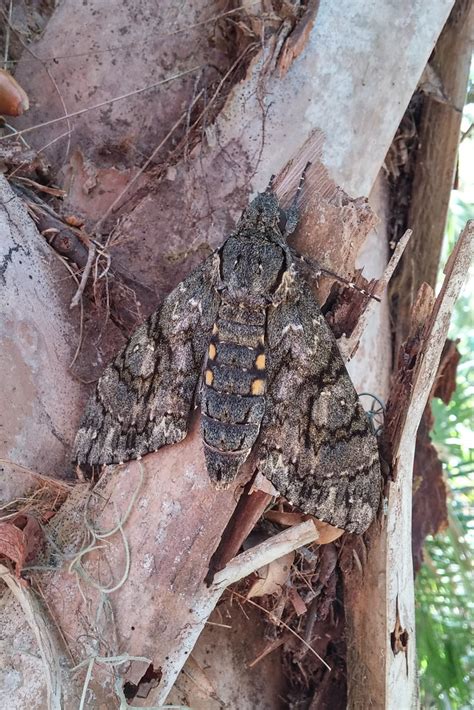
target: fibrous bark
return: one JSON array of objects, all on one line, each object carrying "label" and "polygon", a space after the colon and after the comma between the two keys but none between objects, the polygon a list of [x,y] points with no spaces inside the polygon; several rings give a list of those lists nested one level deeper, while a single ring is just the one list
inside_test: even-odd
[{"label": "fibrous bark", "polygon": [[[388,2],[379,6],[375,16],[364,3],[345,2],[341,6],[323,2],[305,48],[282,78],[268,70],[275,44],[271,39],[250,64],[245,79],[233,87],[220,114],[185,159],[170,168],[152,193],[135,192],[133,209],[125,213],[115,232],[115,246],[107,244],[114,264],[156,292],[145,305],[146,311],[200,259],[200,247],[217,246],[253,190],[264,188],[271,173],[282,173],[278,188],[288,199],[307,160],[314,164],[308,175],[304,221],[296,242],[298,248],[344,276],[353,270],[356,255],[376,221],[364,198],[373,185],[391,139],[449,11],[446,3],[434,3],[428,16],[422,2],[395,8]],[[75,662],[88,661],[95,654],[127,654],[149,659],[115,667],[124,671],[117,683],[138,686],[151,663],[158,683],[138,705],[163,702],[215,603],[204,583],[211,558],[236,504],[236,491],[216,493],[207,480],[196,431],[182,443],[146,458],[142,480],[139,465],[119,472],[107,471],[97,489],[110,506],[101,512],[96,497],[90,511],[96,542],[106,526],[117,528],[104,558],[100,550],[77,558],[87,605],[77,588],[76,579],[67,569],[53,573],[44,590],[51,610],[66,637]],[[84,512],[89,492],[78,489],[78,497],[56,515],[52,532],[63,544],[84,528]],[[95,165],[89,175],[90,202],[81,191],[88,175],[77,161],[70,166],[81,181],[72,204],[91,207],[92,223],[104,207],[97,196],[111,175],[97,186]],[[386,385],[389,357],[383,374],[375,371],[368,359],[360,359],[352,374],[357,387],[377,392]],[[100,672],[102,660],[94,662],[92,688],[96,703],[110,692],[114,679]],[[383,689],[390,667],[372,664],[369,687]],[[381,274],[387,255],[383,238],[377,241],[372,258]],[[79,397],[68,399],[68,422],[79,421]],[[90,587],[88,575],[103,573],[101,581],[107,597]],[[392,597],[382,594],[377,608],[394,613]],[[135,502],[125,522],[118,526],[114,502],[123,516],[129,502]],[[113,606],[115,620],[105,624],[100,613]],[[387,327],[377,347],[390,351]],[[68,693],[80,693],[80,680],[75,684],[67,677]],[[35,694],[26,692],[24,702],[35,707]],[[385,305],[377,316],[381,325],[388,319]],[[366,628],[369,638],[378,619],[377,613]],[[48,53],[56,52],[50,37]],[[123,577],[123,585],[110,592]],[[68,42],[66,30],[60,43]],[[396,92],[391,77],[397,76]],[[188,106],[191,95],[183,94]]]}]

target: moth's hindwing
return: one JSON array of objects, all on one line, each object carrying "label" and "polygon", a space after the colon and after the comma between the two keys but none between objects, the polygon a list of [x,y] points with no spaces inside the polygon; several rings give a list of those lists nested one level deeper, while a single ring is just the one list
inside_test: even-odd
[{"label": "moth's hindwing", "polygon": [[258,468],[274,485],[281,494],[298,507],[320,519],[350,532],[359,533],[365,531],[374,517],[380,500],[381,478],[376,439],[347,372],[335,339],[307,285],[297,277],[296,288],[281,305],[269,308],[267,323],[268,361],[268,389]]},{"label": "moth's hindwing", "polygon": [[123,462],[137,458],[166,444],[176,443],[185,437],[204,356],[219,304],[219,297],[215,287],[216,255],[212,255],[168,296],[163,303],[136,331],[116,358],[106,369],[88,403],[75,441],[74,458],[79,464],[98,465]]}]

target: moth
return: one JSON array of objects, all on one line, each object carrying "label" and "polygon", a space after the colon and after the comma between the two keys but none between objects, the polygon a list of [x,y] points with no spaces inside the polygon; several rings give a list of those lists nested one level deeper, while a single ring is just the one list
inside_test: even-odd
[{"label": "moth", "polygon": [[194,408],[200,405],[202,438],[208,474],[216,487],[225,489],[233,482],[252,449],[256,454],[256,468],[294,505],[324,521],[356,534],[365,531],[377,512],[382,487],[376,439],[347,372],[334,337],[310,289],[300,273],[287,240],[298,223],[297,198],[303,178],[291,207],[284,212],[271,185],[252,201],[223,245],[171,292],[160,307],[136,331],[102,376],[88,403],[74,444],[74,460],[80,465],[97,466],[130,461],[185,438]]}]

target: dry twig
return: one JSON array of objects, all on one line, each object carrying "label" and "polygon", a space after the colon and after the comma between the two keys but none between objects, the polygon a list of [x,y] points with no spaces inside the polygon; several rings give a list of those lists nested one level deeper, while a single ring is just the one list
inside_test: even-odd
[{"label": "dry twig", "polygon": [[70,309],[77,307],[82,298],[82,295],[87,283],[88,278],[90,274],[95,257],[96,253],[96,249],[94,244],[92,240],[88,240],[88,256],[86,264],[84,269],[82,273],[81,279],[77,290],[70,304]]},{"label": "dry twig", "polygon": [[[201,66],[197,66],[190,69],[178,73],[157,82],[141,88],[99,103],[70,113],[26,128],[15,133],[15,137],[21,137],[25,134],[38,129],[72,118],[82,115],[87,112],[107,106],[118,101],[123,100],[166,84],[201,69]],[[4,141],[12,137],[9,135],[4,136],[0,136],[0,141]]]}]

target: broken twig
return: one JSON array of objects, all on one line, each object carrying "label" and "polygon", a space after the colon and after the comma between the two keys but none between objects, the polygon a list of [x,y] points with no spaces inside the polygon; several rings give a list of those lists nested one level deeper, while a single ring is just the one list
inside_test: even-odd
[{"label": "broken twig", "polygon": [[70,310],[78,306],[81,300],[83,292],[87,283],[88,278],[90,274],[96,253],[96,249],[94,244],[91,240],[88,243],[88,249],[89,249],[87,261],[80,280],[79,286],[70,304]]}]

